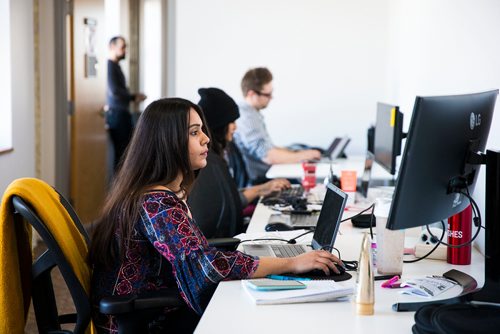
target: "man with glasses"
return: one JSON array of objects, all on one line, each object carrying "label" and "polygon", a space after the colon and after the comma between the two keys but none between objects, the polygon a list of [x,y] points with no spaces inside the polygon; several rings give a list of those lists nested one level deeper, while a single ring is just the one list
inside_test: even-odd
[{"label": "man with glasses", "polygon": [[237,128],[234,135],[235,141],[241,152],[245,161],[248,174],[252,184],[258,184],[266,181],[265,175],[271,164],[290,163],[295,163],[303,160],[316,159],[320,159],[321,153],[316,150],[306,150],[294,151],[274,145],[268,133],[265,125],[264,118],[260,111],[267,107],[273,96],[272,73],[266,68],[254,68],[246,72],[242,80],[241,85],[244,101],[239,104],[240,118],[236,120]]}]

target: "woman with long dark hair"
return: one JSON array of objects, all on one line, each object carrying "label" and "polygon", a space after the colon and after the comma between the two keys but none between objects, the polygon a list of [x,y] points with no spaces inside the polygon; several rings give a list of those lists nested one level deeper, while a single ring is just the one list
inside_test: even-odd
[{"label": "woman with long dark hair", "polygon": [[93,266],[92,295],[95,313],[94,321],[101,332],[110,332],[116,329],[113,318],[98,314],[98,303],[103,296],[120,295],[158,290],[167,287],[177,287],[190,310],[186,316],[172,316],[168,323],[169,330],[189,332],[195,328],[196,322],[185,318],[202,314],[218,282],[228,279],[238,279],[290,272],[297,273],[318,269],[328,272],[336,269],[334,263],[341,263],[339,259],[326,251],[313,251],[297,257],[284,259],[249,256],[237,251],[225,252],[209,247],[207,241],[197,226],[186,203],[186,199],[195,178],[195,170],[205,167],[209,143],[203,115],[199,107],[191,102],[180,98],[166,98],[151,103],[143,113],[137,125],[122,165],[114,181],[93,234],[90,257]]}]

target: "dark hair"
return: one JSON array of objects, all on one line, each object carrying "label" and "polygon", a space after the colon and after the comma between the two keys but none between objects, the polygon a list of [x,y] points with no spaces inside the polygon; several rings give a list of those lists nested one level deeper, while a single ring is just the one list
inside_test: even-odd
[{"label": "dark hair", "polygon": [[223,156],[224,152],[225,147],[226,148],[227,144],[227,140],[226,138],[229,126],[229,124],[224,125],[226,126],[219,127],[211,130],[212,139],[211,146],[213,151],[220,156]]},{"label": "dark hair", "polygon": [[[121,166],[114,180],[96,227],[93,234],[90,256],[91,261],[109,267],[116,261],[123,258],[135,224],[139,218],[140,203],[144,194],[149,188],[160,185],[166,185],[175,180],[180,172],[183,178],[180,189],[171,189],[175,191],[182,191],[185,196],[189,193],[195,178],[190,162],[188,149],[189,115],[190,110],[194,109],[200,117],[203,123],[202,131],[208,135],[203,114],[200,108],[195,104],[187,100],[178,98],[164,98],[151,103],[140,117],[130,143],[126,150],[125,157]],[[115,245],[114,238],[118,237],[118,250]]]},{"label": "dark hair", "polygon": [[256,92],[260,92],[262,90],[263,86],[267,84],[273,80],[272,74],[267,68],[263,67],[255,68],[247,71],[242,79],[241,83],[241,87],[242,91],[244,97],[246,97],[249,91],[252,90]]},{"label": "dark hair", "polygon": [[125,41],[124,37],[120,36],[115,36],[111,38],[109,42],[108,46],[116,45],[118,41],[118,40],[122,40],[124,43]]}]

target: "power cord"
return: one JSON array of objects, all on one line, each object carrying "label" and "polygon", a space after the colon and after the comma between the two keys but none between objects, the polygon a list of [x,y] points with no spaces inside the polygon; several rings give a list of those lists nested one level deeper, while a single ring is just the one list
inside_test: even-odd
[{"label": "power cord", "polygon": [[344,219],[340,221],[342,223],[346,221],[351,220],[353,218],[357,217],[361,215],[367,211],[371,209],[372,210],[371,214],[373,219],[373,214],[375,205],[373,202],[373,204],[366,208],[356,214],[349,217],[345,218]]},{"label": "power cord", "polygon": [[313,232],[313,230],[312,230],[302,233],[295,237],[287,240],[288,239],[274,238],[260,238],[254,239],[242,240],[239,242],[240,244],[245,242],[260,241],[281,241],[285,242],[289,244],[295,244],[297,243],[297,239],[303,236]]},{"label": "power cord", "polygon": [[430,231],[429,225],[426,225],[426,228],[431,238],[437,241],[436,244],[428,253],[421,257],[413,260],[405,260],[404,263],[414,263],[426,258],[430,255],[437,249],[439,245],[444,245],[453,248],[458,248],[466,246],[472,243],[478,236],[481,228],[485,228],[482,225],[481,213],[477,204],[470,194],[468,187],[466,187],[466,192],[459,191],[459,193],[467,197],[471,205],[474,217],[473,218],[473,223],[477,228],[476,232],[471,240],[458,245],[452,245],[443,241],[445,235],[446,227],[446,223],[442,220],[440,221],[442,225],[442,233],[439,239]]},{"label": "power cord", "polygon": [[[466,188],[466,192],[458,192],[466,197],[467,197],[472,207],[473,215],[474,215],[473,220],[474,224],[477,228],[475,233],[473,237],[468,241],[461,244],[455,245],[450,244],[445,242],[441,240],[438,240],[438,245],[441,244],[453,248],[458,248],[466,246],[472,243],[478,236],[482,226],[482,220],[480,211],[478,206],[474,199],[470,196],[468,188]],[[429,225],[425,225],[430,236],[436,238],[429,229]],[[441,222],[443,226],[443,231],[447,228],[443,220]]]},{"label": "power cord", "polygon": [[356,271],[358,267],[358,261],[352,260],[344,260],[341,258],[341,254],[339,250],[336,248],[329,245],[325,245],[320,248],[321,250],[334,251],[332,250],[336,251],[337,255],[337,256],[342,262],[343,263],[346,270],[347,271]]},{"label": "power cord", "polygon": [[[426,254],[421,257],[411,260],[404,260],[403,263],[413,263],[418,262],[426,258],[432,254],[438,247],[443,239],[445,235],[445,225],[443,221],[441,221],[441,222],[443,226],[441,237],[442,238],[438,239],[434,236],[431,233],[431,238],[433,238],[438,241],[432,249]],[[429,232],[430,234],[429,225],[426,225],[427,229]]]},{"label": "power cord", "polygon": [[373,241],[373,223],[374,213],[375,203],[373,203],[373,204],[354,215],[344,219],[340,221],[342,223],[346,221],[350,220],[359,216],[371,209],[371,211],[370,216],[371,214],[369,227],[370,231],[370,235]]}]

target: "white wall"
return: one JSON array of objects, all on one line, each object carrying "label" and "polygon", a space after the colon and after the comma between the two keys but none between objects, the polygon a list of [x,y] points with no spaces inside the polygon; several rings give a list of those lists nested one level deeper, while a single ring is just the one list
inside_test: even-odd
[{"label": "white wall", "polygon": [[[408,126],[415,96],[473,92],[500,87],[500,44],[495,36],[500,29],[500,2],[493,0],[388,0],[380,1],[302,0],[257,0],[250,2],[238,0],[184,0],[176,2],[175,45],[176,73],[174,90],[177,95],[198,101],[197,88],[212,86],[223,88],[236,99],[240,99],[239,83],[244,71],[253,66],[268,66],[275,75],[275,97],[265,114],[273,137],[278,145],[299,141],[326,146],[333,135],[348,133],[354,138],[348,152],[361,153],[365,148],[365,129],[374,118],[375,104],[378,100],[401,105]],[[0,190],[4,189],[14,178],[34,175],[33,50],[32,4],[30,0],[11,1],[12,67],[13,152],[0,155]],[[500,149],[500,116],[497,108],[487,147]],[[484,186],[480,178],[474,195],[484,207]],[[312,124],[298,137],[289,130],[299,128],[296,124]]]},{"label": "white wall", "polygon": [[[376,101],[399,104],[405,115],[405,130],[409,126],[415,96],[454,94],[476,92],[500,87],[500,45],[496,36],[500,30],[500,2],[496,0],[389,0],[381,1],[359,0],[354,1],[326,0],[302,1],[273,0],[238,1],[230,0],[183,0],[176,2],[175,44],[175,94],[197,102],[199,98],[196,92],[199,87],[213,86],[222,88],[237,100],[241,98],[239,83],[244,72],[250,67],[268,66],[274,74],[275,98],[264,113],[271,134],[276,144],[284,145],[297,141],[326,146],[334,135],[349,134],[353,139],[347,153],[362,153],[365,148],[365,130],[374,119]],[[500,149],[500,112],[498,106],[487,147]],[[484,174],[483,170],[474,194],[484,208]],[[299,135],[292,134],[291,130],[300,130],[301,125],[308,127]]]},{"label": "white wall", "polygon": [[0,44],[2,47],[0,50],[0,68],[3,68],[4,75],[0,76],[0,100],[3,101],[3,108],[0,108],[0,152],[12,148],[12,121],[10,75],[10,28],[10,0],[0,0]]},{"label": "white wall", "polygon": [[[459,0],[425,0],[405,1],[391,0],[399,20],[399,28],[393,30],[398,32],[397,43],[398,57],[400,65],[396,71],[399,98],[397,102],[405,112],[405,122],[408,126],[415,95],[438,95],[467,93],[500,88],[500,46],[497,35],[500,30],[500,2],[493,0],[479,0],[475,1]],[[490,132],[487,148],[500,150],[500,102],[497,101],[495,114]],[[484,167],[480,175],[474,194],[480,205],[484,217]],[[484,239],[482,235],[479,245],[484,250]]]},{"label": "white wall", "polygon": [[33,177],[35,172],[34,147],[34,97],[33,22],[33,12],[32,1],[26,0],[10,1],[11,33],[11,79],[12,97],[11,102],[13,113],[12,117],[13,133],[13,152],[0,155],[0,192],[4,190],[11,181],[20,177]]},{"label": "white wall", "polygon": [[[267,66],[274,74],[274,99],[264,113],[270,133],[276,144],[285,145],[295,142],[303,142],[327,147],[334,136],[348,134],[353,138],[347,152],[363,153],[366,147],[366,129],[373,120],[377,101],[386,97],[385,88],[388,72],[388,1],[357,0],[353,1],[333,0],[272,0],[237,1],[231,0],[183,0],[176,3],[176,95],[198,102],[197,88],[210,86],[222,88],[237,101],[241,99],[240,81],[245,71],[252,67]],[[305,128],[299,136],[291,131],[301,130],[302,124]]]}]

